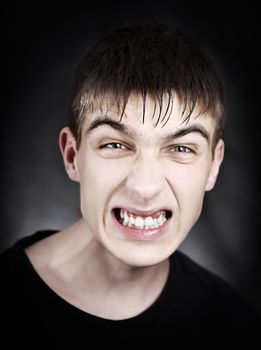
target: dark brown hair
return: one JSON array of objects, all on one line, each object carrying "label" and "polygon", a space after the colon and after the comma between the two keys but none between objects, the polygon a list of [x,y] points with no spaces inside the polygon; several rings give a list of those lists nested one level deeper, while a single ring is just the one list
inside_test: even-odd
[{"label": "dark brown hair", "polygon": [[[176,28],[160,22],[140,21],[117,28],[112,31],[87,49],[76,69],[72,82],[69,109],[69,126],[79,146],[81,141],[81,134],[82,124],[85,116],[96,108],[99,100],[101,107],[107,96],[112,96],[115,104],[119,109],[121,118],[131,93],[136,92],[142,94],[144,101],[144,107],[147,94],[151,95],[160,106],[160,111],[155,126],[160,121],[165,125],[170,117],[174,93],[178,96],[184,105],[183,116],[187,121],[196,106],[200,114],[208,114],[216,120],[216,128],[214,138],[214,146],[221,136],[223,128],[224,96],[222,82],[215,66],[210,58],[204,51],[196,46],[187,35]],[[168,97],[168,103],[167,110],[162,113],[162,104],[164,95]]]}]

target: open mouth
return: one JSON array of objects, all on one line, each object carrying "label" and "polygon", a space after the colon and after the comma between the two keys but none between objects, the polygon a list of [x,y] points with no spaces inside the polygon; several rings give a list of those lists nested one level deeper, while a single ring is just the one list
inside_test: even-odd
[{"label": "open mouth", "polygon": [[114,208],[113,213],[118,222],[122,225],[126,227],[138,230],[151,230],[156,229],[164,225],[172,216],[172,212],[169,210],[160,210],[153,213],[149,215],[133,212],[123,208]]}]

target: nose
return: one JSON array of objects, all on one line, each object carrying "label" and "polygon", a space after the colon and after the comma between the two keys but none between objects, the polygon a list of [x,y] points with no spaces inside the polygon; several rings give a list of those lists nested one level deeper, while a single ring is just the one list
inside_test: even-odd
[{"label": "nose", "polygon": [[147,202],[153,199],[159,195],[163,191],[164,187],[164,178],[162,168],[155,159],[143,157],[143,158],[138,160],[132,165],[129,173],[127,178],[126,185],[127,191],[138,201],[143,202]]}]

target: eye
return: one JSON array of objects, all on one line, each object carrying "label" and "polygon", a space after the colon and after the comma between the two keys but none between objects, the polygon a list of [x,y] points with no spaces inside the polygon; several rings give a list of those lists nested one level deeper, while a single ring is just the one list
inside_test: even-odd
[{"label": "eye", "polygon": [[118,150],[127,150],[127,147],[122,144],[118,142],[113,142],[105,144],[99,147],[102,149]]},{"label": "eye", "polygon": [[171,149],[172,152],[181,153],[195,153],[192,149],[186,146],[180,145],[176,146]]}]

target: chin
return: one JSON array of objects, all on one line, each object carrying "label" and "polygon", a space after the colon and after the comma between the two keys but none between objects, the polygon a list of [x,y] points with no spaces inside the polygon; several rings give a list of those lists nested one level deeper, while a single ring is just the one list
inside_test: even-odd
[{"label": "chin", "polygon": [[164,261],[168,259],[175,249],[172,244],[168,244],[165,241],[164,244],[157,244],[145,241],[145,242],[142,241],[124,240],[116,238],[112,238],[103,243],[108,251],[115,257],[127,265],[135,267],[147,267],[159,264]]},{"label": "chin", "polygon": [[122,223],[114,216],[107,218],[105,226],[101,221],[99,230],[102,243],[107,250],[110,253],[119,260],[130,266],[137,267],[146,267],[156,265],[168,259],[172,253],[176,250],[180,243],[180,236],[174,233],[177,232],[177,226],[176,228],[170,214],[165,222],[161,227],[150,229],[146,229],[137,230],[136,228],[128,227],[123,227]]}]

